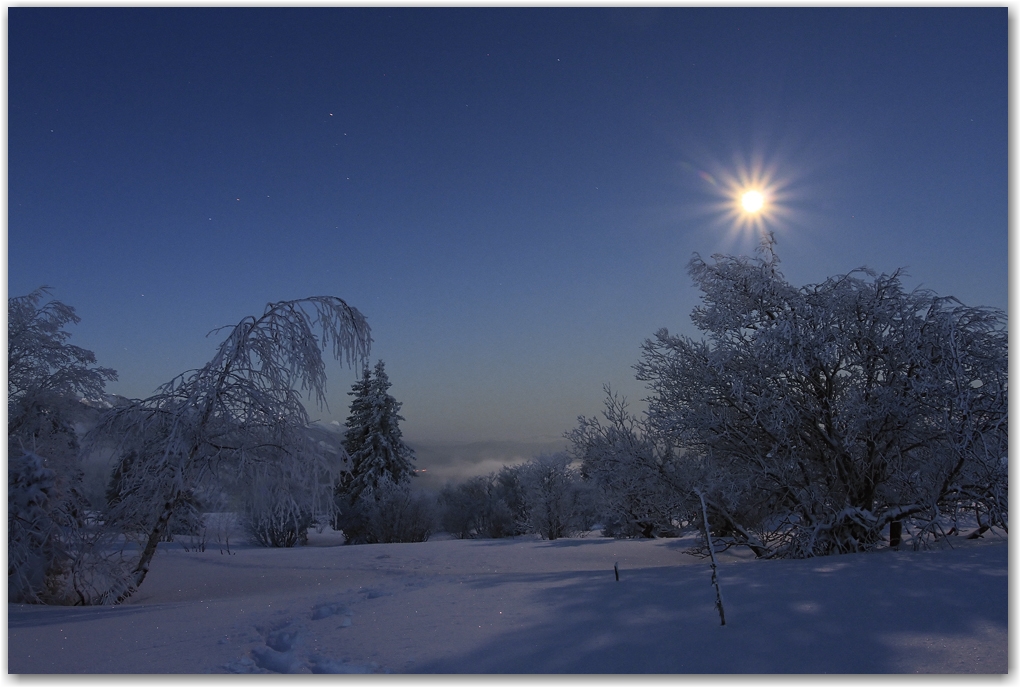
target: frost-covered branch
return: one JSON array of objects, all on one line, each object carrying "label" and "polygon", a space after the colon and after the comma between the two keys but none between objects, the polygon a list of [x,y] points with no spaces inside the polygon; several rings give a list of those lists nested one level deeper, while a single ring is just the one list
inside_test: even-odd
[{"label": "frost-covered branch", "polygon": [[[704,489],[708,503],[733,536],[765,555],[813,555],[873,548],[890,522],[912,517],[928,517],[951,502],[968,509],[997,527],[1007,528],[1007,338],[1005,313],[994,309],[969,307],[922,289],[905,291],[900,272],[878,275],[864,268],[801,288],[790,286],[779,272],[772,242],[766,242],[758,259],[717,255],[711,264],[695,256],[689,271],[704,295],[691,317],[704,336],[701,341],[662,330],[644,344],[637,375],[651,390],[645,431],[684,457],[679,467]],[[590,433],[599,427],[586,420],[578,431]]]},{"label": "frost-covered branch", "polygon": [[87,602],[118,602],[131,594],[146,577],[153,556],[175,513],[187,502],[194,490],[207,483],[260,484],[288,484],[291,490],[305,490],[309,509],[331,512],[333,487],[340,468],[335,458],[319,450],[307,435],[309,417],[301,401],[303,393],[324,405],[326,378],[322,353],[327,350],[350,365],[368,356],[371,338],[365,317],[337,297],[317,297],[269,304],[262,316],[245,318],[231,329],[211,360],[202,368],[177,376],[159,388],[155,395],[111,410],[92,433],[92,443],[113,438],[123,455],[133,455],[132,464],[123,471],[120,500],[107,514],[106,527],[141,533],[141,553],[130,567],[130,574]]}]

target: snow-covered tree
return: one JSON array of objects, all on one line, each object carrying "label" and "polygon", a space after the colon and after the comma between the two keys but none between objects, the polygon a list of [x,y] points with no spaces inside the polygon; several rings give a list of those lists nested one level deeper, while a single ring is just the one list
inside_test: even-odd
[{"label": "snow-covered tree", "polygon": [[101,397],[106,382],[117,379],[114,370],[97,366],[93,352],[68,343],[69,334],[64,327],[80,321],[73,308],[55,300],[41,303],[50,290],[45,286],[26,296],[9,298],[8,319],[8,434],[9,514],[8,530],[9,596],[11,601],[59,602],[70,598],[66,586],[72,542],[79,536],[87,504],[80,491],[82,474],[77,462],[79,444],[74,425],[85,410],[82,401]]},{"label": "snow-covered tree", "polygon": [[[105,524],[94,546],[80,555],[91,559],[75,582],[83,603],[117,603],[132,594],[145,578],[159,541],[163,539],[173,518],[186,509],[197,489],[211,482],[230,485],[255,484],[254,496],[266,496],[259,487],[287,484],[291,494],[300,492],[306,495],[299,507],[285,509],[284,516],[300,520],[305,509],[332,514],[332,488],[341,469],[335,454],[322,451],[307,431],[309,419],[301,398],[305,395],[324,405],[326,377],[322,352],[330,348],[334,357],[351,365],[367,356],[371,340],[365,317],[337,297],[313,297],[269,304],[262,315],[246,317],[232,328],[206,366],[180,375],[160,387],[154,396],[118,407],[107,413],[92,434],[93,442],[115,437],[124,456],[134,451],[133,463],[121,474],[120,499],[106,514]],[[109,543],[138,532],[138,554],[111,559]],[[278,513],[279,501],[265,500]]]},{"label": "snow-covered tree", "polygon": [[522,464],[508,465],[488,475],[473,477],[458,484],[447,484],[439,495],[442,523],[447,532],[459,538],[483,537],[494,538],[508,537],[533,532],[551,540],[588,531],[595,522],[597,510],[593,491],[573,465],[571,457],[564,452],[551,455],[540,455]]},{"label": "snow-covered tree", "polygon": [[[522,479],[523,465],[505,465],[491,476],[491,497],[494,501],[490,507],[488,526],[492,536],[516,536],[530,531],[530,518],[528,498]],[[506,504],[505,510],[501,504]]]},{"label": "snow-covered tree", "polygon": [[366,366],[361,380],[354,384],[349,395],[353,396],[343,442],[351,461],[351,471],[345,476],[339,490],[349,498],[356,499],[367,489],[375,489],[384,479],[399,485],[414,477],[414,451],[403,442],[399,422],[405,419],[398,414],[402,404],[388,393],[391,384],[384,368],[384,361],[379,361],[371,373]]},{"label": "snow-covered tree", "polygon": [[489,538],[500,538],[524,534],[530,527],[527,510],[526,497],[520,479],[521,466],[504,466],[500,471],[470,478],[458,484],[447,484],[440,493],[439,501],[442,508],[441,517],[444,530],[458,538],[484,537]]},{"label": "snow-covered tree", "polygon": [[81,322],[73,308],[57,300],[41,303],[49,293],[48,287],[42,287],[25,296],[9,298],[8,319],[8,426],[9,450],[13,452],[32,451],[44,458],[52,469],[54,461],[63,461],[69,468],[77,454],[78,444],[73,425],[76,415],[80,413],[82,399],[96,399],[102,397],[106,382],[118,379],[114,370],[97,366],[94,352],[68,343],[70,335],[64,327]]},{"label": "snow-covered tree", "polygon": [[690,512],[693,504],[689,497],[693,474],[681,467],[679,459],[668,443],[654,440],[654,433],[644,426],[642,421],[630,413],[625,400],[618,397],[607,387],[603,419],[580,417],[576,428],[567,434],[571,453],[581,464],[581,475],[594,489],[606,536],[639,537],[676,535],[682,523],[691,521]]},{"label": "snow-covered tree", "polygon": [[671,442],[693,474],[699,474],[714,526],[763,555],[807,556],[866,549],[876,545],[887,525],[909,518],[922,532],[934,533],[942,516],[968,509],[982,526],[1007,527],[1007,338],[1005,313],[991,308],[968,307],[923,289],[905,291],[900,272],[878,275],[865,268],[797,289],[781,275],[771,235],[764,239],[756,259],[716,255],[712,265],[695,256],[688,269],[704,296],[691,318],[706,337],[700,341],[661,330],[644,344],[637,376],[651,388],[648,423],[655,433]]},{"label": "snow-covered tree", "polygon": [[490,478],[485,476],[476,476],[456,484],[446,484],[439,493],[439,503],[441,507],[441,523],[446,532],[460,539],[470,538],[474,536],[488,536],[482,533],[484,514],[490,502]]},{"label": "snow-covered tree", "polygon": [[571,457],[565,453],[538,456],[520,467],[520,479],[525,495],[532,530],[549,540],[570,536],[586,529],[594,512],[590,492],[583,483],[577,470],[571,466]]},{"label": "snow-covered tree", "polygon": [[45,603],[62,597],[60,588],[67,573],[66,554],[59,520],[61,509],[55,506],[59,495],[55,471],[44,468],[42,459],[34,453],[24,452],[10,456],[8,460],[9,491],[8,496],[9,515],[8,526],[9,544],[8,549],[9,601],[13,603]]},{"label": "snow-covered tree", "polygon": [[371,517],[379,518],[379,502],[392,486],[403,487],[415,476],[413,450],[403,442],[399,424],[404,418],[398,414],[402,404],[387,392],[391,386],[383,361],[379,360],[372,371],[366,365],[361,379],[353,385],[349,395],[353,396],[343,442],[351,463],[350,471],[341,475],[335,490],[337,509],[334,527],[345,532],[348,543],[370,543],[377,540],[365,528]]}]

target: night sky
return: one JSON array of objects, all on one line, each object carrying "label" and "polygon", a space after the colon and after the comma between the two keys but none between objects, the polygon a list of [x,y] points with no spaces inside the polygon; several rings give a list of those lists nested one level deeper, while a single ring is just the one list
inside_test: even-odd
[{"label": "night sky", "polygon": [[[731,191],[747,181],[767,188],[766,226],[776,233],[784,275],[798,286],[865,265],[882,272],[907,267],[910,287],[922,285],[971,305],[1007,306],[1007,8],[697,9],[361,9],[13,8],[8,9],[8,293],[16,297],[44,284],[82,316],[71,338],[121,374],[109,391],[142,398],[179,372],[205,364],[219,340],[206,332],[262,312],[267,302],[316,295],[337,295],[365,314],[374,332],[373,359],[384,359],[412,442],[553,440],[601,408],[604,382],[638,402],[646,391],[633,377],[641,342],[661,327],[694,335],[688,315],[700,298],[685,270],[692,254],[752,253],[758,232],[731,212]],[[329,420],[345,420],[354,372],[331,366]]]}]

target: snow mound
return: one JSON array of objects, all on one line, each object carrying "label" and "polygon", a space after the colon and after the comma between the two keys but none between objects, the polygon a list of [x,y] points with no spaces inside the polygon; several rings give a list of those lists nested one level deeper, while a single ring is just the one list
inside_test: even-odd
[{"label": "snow mound", "polygon": [[266,646],[252,649],[252,657],[257,666],[268,671],[287,674],[304,672],[304,663],[292,652],[281,652]]},{"label": "snow mound", "polygon": [[349,618],[352,615],[350,610],[344,603],[325,603],[316,605],[313,609],[311,617],[312,620],[320,620],[331,616],[338,615],[344,616]]}]

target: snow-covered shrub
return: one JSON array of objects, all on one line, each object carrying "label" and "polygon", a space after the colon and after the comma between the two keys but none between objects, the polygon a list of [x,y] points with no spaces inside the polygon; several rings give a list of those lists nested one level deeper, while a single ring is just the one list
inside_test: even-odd
[{"label": "snow-covered shrub", "polygon": [[594,508],[590,490],[582,483],[579,472],[571,466],[571,457],[564,452],[551,455],[538,456],[520,467],[520,479],[527,503],[531,530],[550,540],[573,535],[586,529],[593,519]]},{"label": "snow-covered shrub", "polygon": [[243,512],[240,517],[240,523],[244,531],[252,542],[267,547],[290,547],[307,544],[308,530],[312,525],[312,515],[310,511],[301,509],[286,493],[280,490],[273,490],[268,493],[263,493],[247,501]]},{"label": "snow-covered shrub", "polygon": [[[521,479],[523,465],[513,465],[503,467],[492,476],[492,511],[501,511],[504,503],[510,515],[509,527],[511,528],[508,536],[515,536],[529,532],[530,518],[526,491]],[[494,534],[497,530],[496,525],[489,525],[493,536],[507,536],[505,521],[503,514],[489,516],[493,519],[497,519],[500,524],[498,529],[502,531],[502,535]]]},{"label": "snow-covered shrub", "polygon": [[375,509],[370,522],[370,527],[377,541],[381,543],[412,542],[423,542],[428,540],[436,528],[436,516],[434,499],[427,494],[416,492],[407,484],[396,484],[387,481],[376,488]]},{"label": "snow-covered shrub", "polygon": [[653,440],[654,433],[627,410],[626,401],[619,398],[607,387],[603,422],[596,418],[580,417],[578,427],[567,434],[571,453],[581,464],[581,476],[594,491],[595,507],[604,526],[603,535],[618,537],[676,536],[682,524],[690,521],[693,504],[689,487],[693,476],[689,470],[682,469],[677,454],[664,442]]},{"label": "snow-covered shrub", "polygon": [[340,506],[336,522],[337,528],[343,532],[348,544],[417,542],[426,542],[436,529],[437,519],[435,503],[429,495],[413,491],[407,483],[397,484],[384,479],[377,486],[366,489],[355,499]]},{"label": "snow-covered shrub", "polygon": [[342,532],[345,538],[345,544],[377,543],[370,531],[370,519],[375,511],[374,490],[355,498],[342,494],[334,494],[335,508],[332,525],[334,530]]},{"label": "snow-covered shrub", "polygon": [[441,523],[447,532],[459,538],[487,537],[496,538],[515,536],[529,532],[535,532],[550,540],[588,531],[597,519],[594,494],[591,488],[581,480],[579,471],[571,466],[571,456],[561,453],[550,456],[539,456],[523,464],[503,467],[500,471],[445,486],[439,496]]},{"label": "snow-covered shrub", "polygon": [[444,531],[460,539],[464,539],[479,535],[481,527],[479,523],[482,514],[487,507],[489,499],[488,487],[489,479],[483,476],[476,476],[458,484],[448,484],[443,487],[437,499],[441,510],[440,521]]},{"label": "snow-covered shrub", "polygon": [[[317,442],[305,445],[304,450],[316,452],[318,458],[307,457],[293,463],[282,461],[270,462],[248,472],[240,482],[238,498],[242,504],[239,523],[253,543],[273,547],[288,547],[307,544],[308,530],[319,517],[331,521],[335,516],[332,484],[328,481],[331,474],[328,464],[333,454],[322,452]],[[320,463],[322,474],[317,478],[307,471],[308,466]],[[295,464],[303,467],[294,470]]]},{"label": "snow-covered shrub", "polygon": [[8,502],[9,509],[8,534],[9,601],[13,603],[47,603],[60,596],[67,572],[67,556],[61,540],[61,527],[55,519],[56,515],[53,510],[59,503],[55,472],[44,467],[41,457],[31,453],[22,453],[8,458],[8,477],[9,481]]},{"label": "snow-covered shrub", "polygon": [[524,533],[527,529],[526,519],[516,519],[514,511],[507,501],[518,502],[512,488],[519,485],[516,479],[511,480],[509,472],[513,468],[505,468],[499,473],[492,473],[486,476],[476,476],[458,484],[447,484],[440,493],[441,523],[445,531],[459,538],[470,538],[474,537],[495,538],[509,537]]},{"label": "snow-covered shrub", "polygon": [[514,514],[510,507],[503,498],[497,497],[490,500],[485,511],[483,511],[484,517],[481,523],[480,534],[485,537],[496,538],[512,537],[525,532],[516,525]]}]

